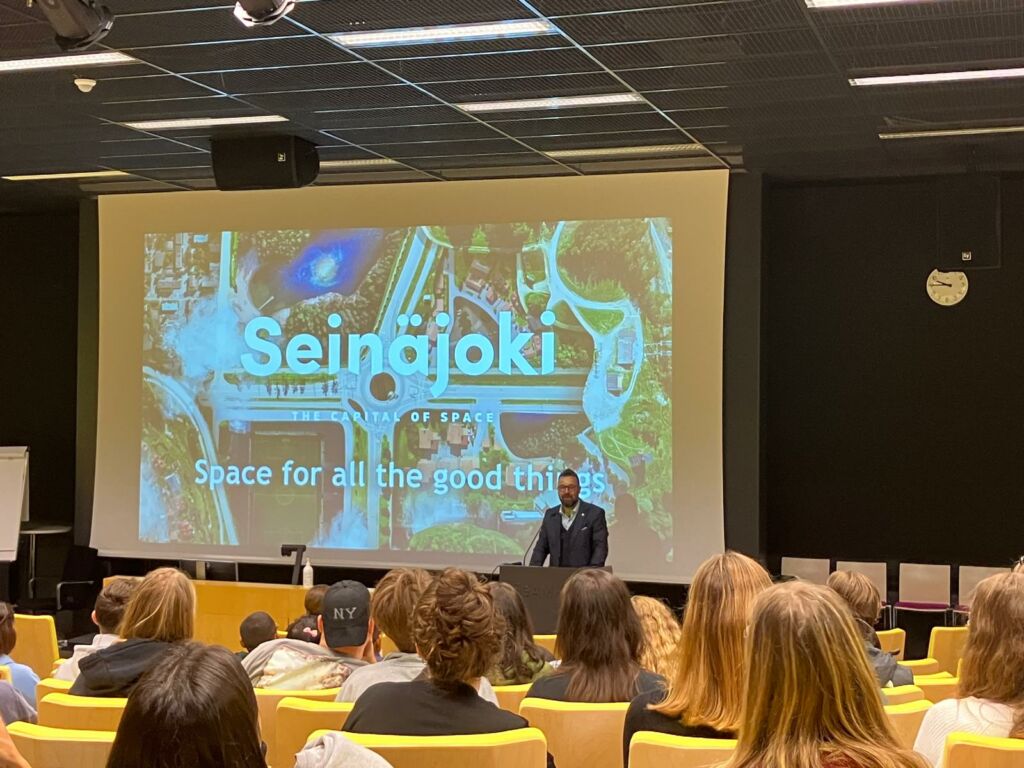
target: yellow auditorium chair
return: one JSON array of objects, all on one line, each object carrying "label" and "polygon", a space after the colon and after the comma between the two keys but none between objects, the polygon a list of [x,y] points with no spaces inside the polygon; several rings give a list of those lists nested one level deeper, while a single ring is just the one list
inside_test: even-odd
[{"label": "yellow auditorium chair", "polygon": [[68,693],[73,684],[71,681],[60,680],[55,678],[45,678],[40,680],[36,687],[36,698],[37,702],[42,701],[49,693]]},{"label": "yellow auditorium chair", "polygon": [[964,648],[968,639],[969,627],[932,627],[928,651],[928,657],[938,662],[940,670],[952,674],[956,674],[959,662],[963,655]]},{"label": "yellow auditorium chair", "polygon": [[946,699],[955,698],[958,685],[959,685],[959,679],[953,677],[915,678],[915,685],[923,691],[924,698],[933,703],[937,703]]},{"label": "yellow auditorium chair", "polygon": [[398,651],[397,645],[395,644],[393,640],[383,633],[380,636],[380,651],[383,657],[391,653]]},{"label": "yellow auditorium chair", "polygon": [[950,734],[947,738],[943,763],[946,768],[1020,768],[1024,763],[1024,739],[992,737],[959,732]]},{"label": "yellow auditorium chair", "polygon": [[623,768],[622,738],[625,716],[630,703],[582,703],[558,701],[527,697],[520,706],[520,715],[526,718],[531,726],[543,731],[548,744],[548,750],[559,768]]},{"label": "yellow auditorium chair", "polygon": [[921,699],[916,701],[893,705],[885,705],[884,710],[898,737],[900,744],[907,749],[912,750],[926,712],[934,705],[929,701]]},{"label": "yellow auditorium chair", "polygon": [[115,732],[64,729],[54,728],[23,722],[14,722],[7,727],[15,746],[31,768],[105,768],[115,736]]},{"label": "yellow auditorium chair", "polygon": [[943,671],[938,661],[932,658],[923,658],[925,659],[907,660],[900,661],[901,665],[909,668],[915,676],[934,674]]},{"label": "yellow auditorium chair", "polygon": [[533,637],[534,642],[547,650],[553,655],[555,655],[556,634],[535,634]]},{"label": "yellow auditorium chair", "polygon": [[268,763],[273,768],[293,768],[295,761],[294,755],[303,748],[312,733],[323,729],[339,730],[343,727],[354,705],[350,702],[321,701],[303,698],[286,697],[277,704],[275,729],[276,735],[274,743],[269,741],[264,730],[264,740],[269,747]]},{"label": "yellow auditorium chair", "polygon": [[258,706],[263,741],[270,747],[276,743],[276,717],[278,704],[285,698],[293,697],[319,701],[333,702],[341,689],[337,688],[318,690],[294,690],[288,689],[254,688]]},{"label": "yellow auditorium chair", "polygon": [[902,660],[904,656],[907,635],[905,630],[900,628],[896,628],[888,630],[880,631],[876,633],[879,640],[881,650],[892,655],[898,660]]},{"label": "yellow auditorium chair", "polygon": [[924,694],[922,690],[914,685],[899,686],[891,687],[881,689],[886,705],[896,705],[924,699]]},{"label": "yellow auditorium chair", "polygon": [[629,755],[629,768],[663,768],[668,765],[674,768],[703,768],[720,765],[729,759],[736,746],[736,740],[686,737],[670,735],[662,733],[641,731],[636,733],[630,742]]},{"label": "yellow auditorium chair", "polygon": [[12,680],[10,670],[8,666],[4,665],[0,665],[0,681],[4,681],[11,682]]},{"label": "yellow auditorium chair", "polygon": [[38,710],[38,721],[40,725],[58,728],[99,731],[116,731],[119,726],[128,698],[107,698],[71,695],[66,693],[51,693],[39,701]]},{"label": "yellow auditorium chair", "polygon": [[[524,728],[497,733],[453,736],[397,736],[345,733],[350,740],[371,750],[386,759],[393,768],[456,768],[460,766],[471,766],[475,768],[546,768],[547,748],[543,734],[535,728]],[[319,731],[311,735],[311,742],[326,732]]]},{"label": "yellow auditorium chair", "polygon": [[500,708],[518,715],[521,703],[525,697],[532,684],[527,682],[526,684],[516,685],[492,686]]},{"label": "yellow auditorium chair", "polygon": [[41,678],[50,675],[55,663],[60,659],[57,637],[53,617],[22,614],[15,614],[15,625],[18,640],[12,655],[15,661],[28,666]]}]

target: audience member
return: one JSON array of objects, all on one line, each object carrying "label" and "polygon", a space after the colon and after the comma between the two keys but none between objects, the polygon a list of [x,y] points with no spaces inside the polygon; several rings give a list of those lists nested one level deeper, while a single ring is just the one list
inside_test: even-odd
[{"label": "audience member", "polygon": [[735,551],[709,557],[697,570],[691,584],[675,661],[674,674],[670,677],[667,691],[656,691],[640,695],[631,702],[624,724],[624,753],[627,764],[630,740],[636,731],[657,731],[675,735],[711,738],[734,738],[742,716],[743,686],[746,672],[744,638],[756,598],[772,585],[769,574],[754,560]]},{"label": "audience member", "polygon": [[922,758],[901,747],[883,708],[876,680],[862,648],[862,641],[849,611],[833,590],[798,581],[772,587],[756,598],[745,650],[747,674],[737,748],[725,768],[765,768],[772,765],[796,768],[925,768]]},{"label": "audience member", "polygon": [[13,686],[10,682],[3,679],[0,683],[0,719],[5,723],[11,723],[19,721],[36,722],[37,712]]},{"label": "audience member", "polygon": [[8,667],[13,686],[33,708],[36,704],[36,686],[39,681],[38,675],[29,667],[13,660],[10,655],[17,644],[17,634],[15,624],[15,613],[11,605],[5,602],[0,602],[0,665]]},{"label": "audience member", "polygon": [[529,697],[581,702],[618,702],[629,701],[639,694],[658,689],[664,685],[664,679],[641,667],[640,660],[644,645],[642,628],[625,585],[619,578],[604,570],[588,569],[576,572],[567,580],[561,592],[555,654],[562,661],[555,673],[535,681],[528,692]]},{"label": "audience member", "polygon": [[526,719],[505,711],[478,695],[476,684],[492,665],[500,647],[500,627],[490,594],[473,573],[449,567],[426,587],[415,608],[412,640],[426,664],[427,674],[409,682],[381,682],[363,691],[342,729],[350,732],[396,735],[448,735],[498,732],[527,727]]},{"label": "audience member", "polygon": [[289,625],[286,631],[286,637],[293,640],[300,640],[318,645],[320,642],[320,633],[318,627],[319,617],[307,614],[298,618]]},{"label": "audience member", "polygon": [[323,599],[330,585],[323,584],[319,584],[310,588],[307,592],[304,599],[304,607],[307,615],[312,616],[320,616],[322,609]]},{"label": "audience member", "polygon": [[644,649],[640,661],[642,667],[662,676],[667,680],[674,679],[676,653],[681,631],[679,622],[670,608],[663,601],[647,596],[633,596],[631,602],[640,620],[644,635]]},{"label": "audience member", "polygon": [[138,584],[124,611],[119,632],[124,641],[95,651],[79,661],[79,674],[69,691],[74,695],[116,697],[127,696],[143,674],[156,664],[175,643],[191,639],[194,631],[196,598],[193,584],[185,574],[177,569],[164,567],[152,571]]},{"label": "audience member", "polygon": [[340,732],[330,731],[309,744],[296,755],[295,768],[393,768],[387,760],[368,749],[353,742]]},{"label": "audience member", "polygon": [[0,768],[32,768],[29,764],[20,754],[14,744],[4,722],[0,719]]},{"label": "audience member", "polygon": [[265,768],[265,746],[261,744],[256,697],[237,658],[226,648],[185,641],[175,645],[140,679],[128,699],[107,764],[107,768],[182,768]]},{"label": "audience member", "polygon": [[495,581],[486,585],[492,597],[495,610],[503,625],[502,646],[496,662],[486,676],[493,685],[522,685],[552,673],[553,669],[550,663],[554,658],[547,650],[534,642],[534,629],[529,615],[517,590],[509,584]]},{"label": "audience member", "polygon": [[243,659],[258,646],[266,642],[277,639],[277,628],[275,620],[267,612],[259,611],[251,614],[242,621],[239,628],[241,645],[247,650],[236,654],[239,659]]},{"label": "audience member", "polygon": [[373,621],[370,615],[370,593],[364,585],[356,581],[344,580],[329,587],[324,596],[318,622],[320,645],[314,646],[307,642],[283,638],[263,643],[244,659],[243,665],[254,687],[304,690],[316,690],[340,687],[352,671],[374,661],[372,646]]},{"label": "audience member", "polygon": [[939,702],[926,713],[914,748],[934,766],[941,766],[946,735],[955,731],[975,733],[988,736],[1024,738],[1024,573],[1004,573],[987,578],[977,586],[971,608],[970,629],[961,665],[957,698]]},{"label": "audience member", "polygon": [[119,629],[124,612],[137,584],[135,580],[126,578],[114,578],[106,585],[97,596],[91,618],[99,630],[91,644],[76,645],[70,658],[63,662],[53,673],[53,678],[73,682],[79,674],[79,664],[82,659],[96,651],[120,641]]},{"label": "audience member", "polygon": [[894,656],[881,650],[880,643],[874,628],[882,612],[882,602],[878,590],[868,577],[860,573],[845,571],[836,571],[829,576],[827,583],[844,601],[854,617],[856,626],[862,638],[867,655],[880,685],[884,687],[891,685],[896,686],[913,684],[913,674],[911,670],[898,664]]}]

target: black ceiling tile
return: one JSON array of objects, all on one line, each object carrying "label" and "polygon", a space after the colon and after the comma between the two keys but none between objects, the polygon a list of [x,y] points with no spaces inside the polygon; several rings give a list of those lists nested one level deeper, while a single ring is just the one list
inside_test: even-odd
[{"label": "black ceiling tile", "polygon": [[607,66],[615,70],[636,67],[710,63],[743,60],[752,57],[799,54],[804,53],[821,53],[821,45],[809,29],[791,29],[768,32],[755,32],[739,34],[717,34],[703,37],[621,44],[591,46],[587,49]]},{"label": "black ceiling tile", "polygon": [[352,57],[330,44],[316,37],[308,36],[271,39],[248,39],[231,42],[196,45],[186,44],[130,49],[129,54],[143,60],[178,73],[205,72],[216,72],[240,69],[293,66],[351,61]]},{"label": "black ceiling tile", "polygon": [[[126,156],[151,155],[167,154],[173,152],[186,152],[186,148],[167,139],[155,137],[144,137],[134,139],[107,141],[101,142],[99,146],[100,157],[104,159],[118,158]],[[182,139],[190,144],[195,143],[186,139]],[[138,136],[138,132],[133,132]]]},{"label": "black ceiling tile", "polygon": [[193,74],[191,78],[227,93],[236,94],[267,93],[277,92],[394,84],[395,78],[367,64],[355,63],[343,63],[327,65],[245,70],[232,72]]},{"label": "black ceiling tile", "polygon": [[330,89],[307,92],[294,92],[246,95],[245,101],[265,110],[276,113],[292,111],[313,112],[322,110],[382,108],[433,104],[435,100],[414,88],[402,85],[383,86]]},{"label": "black ceiling tile", "polygon": [[140,77],[121,77],[101,80],[89,96],[93,99],[99,99],[104,103],[151,99],[200,97],[213,95],[209,89],[173,75],[149,75]]},{"label": "black ceiling tile", "polygon": [[106,165],[127,171],[149,168],[172,168],[198,166],[208,166],[210,162],[210,154],[205,152],[190,152],[183,148],[179,147],[166,153],[111,156],[101,156],[100,160]]},{"label": "black ceiling tile", "polygon": [[719,106],[758,105],[771,105],[792,101],[807,101],[845,96],[852,98],[848,85],[839,78],[829,76],[824,77],[774,81],[753,84],[660,92],[649,92],[644,94],[652,103],[664,109],[695,108]]},{"label": "black ceiling tile", "polygon": [[615,147],[650,146],[685,143],[690,141],[681,131],[670,128],[663,130],[631,134],[625,133],[594,134],[568,137],[535,137],[528,140],[530,144],[540,150],[545,151]]},{"label": "black ceiling tile", "polygon": [[967,41],[944,43],[925,43],[895,47],[887,46],[877,46],[837,51],[836,56],[843,67],[849,70],[879,70],[897,67],[906,68],[915,67],[937,69],[947,66],[949,62],[958,62],[972,66],[1019,66],[1024,57],[1024,36],[994,40]]},{"label": "black ceiling tile", "polygon": [[548,77],[538,77],[482,80],[448,83],[437,83],[426,86],[430,92],[451,103],[476,102],[498,100],[510,100],[598,94],[621,93],[627,90],[610,75],[602,73],[560,75]]},{"label": "black ceiling tile", "polygon": [[116,122],[135,122],[160,119],[244,116],[264,113],[257,109],[248,107],[228,98],[215,96],[130,103],[100,104],[95,106],[91,112],[99,117]]},{"label": "black ceiling tile", "polygon": [[472,122],[427,126],[415,126],[381,127],[365,129],[335,130],[333,134],[361,145],[369,145],[383,143],[427,141],[449,141],[471,139],[491,139],[500,137],[495,131],[480,123]]},{"label": "black ceiling tile", "polygon": [[377,0],[348,0],[341,2],[334,0],[308,1],[297,3],[289,18],[320,33],[334,33],[495,21],[531,17],[516,0],[446,0],[442,3],[417,0],[391,0],[384,2]]},{"label": "black ceiling tile", "polygon": [[130,15],[118,17],[104,41],[105,45],[119,49],[137,48],[146,46],[196,44],[214,41],[247,40],[297,34],[295,28],[285,24],[247,28],[235,19],[229,7],[194,11],[172,11],[161,13]]},{"label": "black ceiling tile", "polygon": [[618,115],[583,116],[540,118],[516,121],[493,121],[494,126],[511,135],[522,138],[537,136],[580,135],[591,133],[605,133],[656,130],[660,130],[670,126],[669,122],[657,113],[648,111]]},{"label": "black ceiling tile", "polygon": [[490,77],[506,77],[513,74],[520,76],[541,75],[555,73],[580,73],[600,71],[601,67],[577,49],[563,49],[534,50],[490,55],[401,60],[381,62],[388,70],[408,80],[416,82],[427,82],[478,79]]},{"label": "black ceiling tile", "polygon": [[306,115],[302,118],[307,124],[324,129],[339,129],[413,125],[436,124],[462,121],[471,122],[473,119],[450,107],[435,105],[378,109],[342,109]]},{"label": "black ceiling tile", "polygon": [[60,55],[61,51],[55,42],[53,30],[46,24],[31,23],[8,26],[0,26],[0,58],[7,59],[16,59]]},{"label": "black ceiling tile", "polygon": [[233,3],[221,0],[173,0],[104,0],[104,4],[115,14],[119,16],[168,11],[207,8],[220,8],[230,11]]},{"label": "black ceiling tile", "polygon": [[620,71],[619,76],[634,88],[641,91],[676,88],[685,88],[712,85],[726,85],[811,76],[828,75],[841,79],[833,64],[823,54],[808,54],[789,57],[775,57],[744,61]]},{"label": "black ceiling tile", "polygon": [[319,156],[321,161],[344,160],[352,160],[371,159],[377,157],[378,155],[355,146],[334,144],[319,147]]},{"label": "black ceiling tile", "polygon": [[440,143],[406,143],[380,144],[373,147],[374,151],[385,156],[394,158],[431,157],[457,154],[474,156],[507,153],[517,153],[526,151],[522,145],[514,141],[502,138],[471,141],[455,141]]},{"label": "black ceiling tile", "polygon": [[364,58],[377,61],[417,58],[450,58],[460,56],[495,55],[512,52],[545,49],[565,49],[573,47],[562,37],[557,35],[545,35],[541,36],[457,42],[423,45],[387,46],[355,49],[355,53]]},{"label": "black ceiling tile", "polygon": [[177,180],[185,178],[194,179],[213,179],[213,169],[208,163],[204,165],[198,163],[194,165],[184,163],[167,167],[144,167],[132,168],[131,172],[153,179],[164,180]]},{"label": "black ceiling tile", "polygon": [[534,152],[522,151],[523,152],[488,155],[464,155],[444,156],[425,158],[412,158],[407,161],[410,166],[431,171],[440,171],[458,168],[482,168],[498,166],[545,165],[555,163],[544,156]]},{"label": "black ceiling tile", "polygon": [[839,50],[884,45],[896,48],[906,45],[943,43],[962,43],[968,40],[998,39],[1024,36],[1024,12],[1018,10],[1014,13],[978,15],[955,21],[938,18],[922,18],[889,23],[861,23],[830,26],[823,31],[830,48]]}]

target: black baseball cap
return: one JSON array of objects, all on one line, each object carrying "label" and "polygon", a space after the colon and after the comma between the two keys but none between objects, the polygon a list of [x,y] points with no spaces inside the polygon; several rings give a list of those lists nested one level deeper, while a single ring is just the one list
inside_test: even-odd
[{"label": "black baseball cap", "polygon": [[321,613],[326,644],[330,648],[361,646],[367,639],[370,614],[370,593],[366,586],[354,580],[344,580],[331,585],[324,595]]}]

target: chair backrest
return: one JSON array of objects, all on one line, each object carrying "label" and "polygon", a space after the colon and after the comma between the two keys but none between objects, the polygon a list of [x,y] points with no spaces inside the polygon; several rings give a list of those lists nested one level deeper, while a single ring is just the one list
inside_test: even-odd
[{"label": "chair backrest", "polygon": [[959,732],[950,734],[947,738],[943,763],[946,768],[1020,768],[1024,763],[1024,739],[1010,738],[1000,738]]},{"label": "chair backrest", "polygon": [[262,739],[269,746],[276,744],[276,715],[279,702],[284,699],[290,697],[332,702],[336,699],[340,689],[338,688],[318,690],[300,690],[261,688],[254,688],[259,711]]},{"label": "chair backrest", "polygon": [[882,562],[837,561],[836,566],[836,571],[848,571],[866,575],[879,592],[883,603],[888,603],[887,563]]},{"label": "chair backrest", "polygon": [[7,665],[0,665],[0,681],[4,681],[11,682],[12,680],[10,669]]},{"label": "chair backrest", "polygon": [[532,683],[517,685],[492,686],[496,695],[499,707],[513,713],[518,714],[521,703],[525,697]]},{"label": "chair backrest", "polygon": [[398,651],[398,647],[392,639],[383,633],[380,636],[381,654],[385,656],[390,653]]},{"label": "chair backrest", "polygon": [[702,768],[719,765],[728,760],[736,746],[736,740],[683,737],[653,732],[642,732],[635,733],[630,743],[629,754],[629,768],[663,768],[668,765],[674,768]]},{"label": "chair backrest", "polygon": [[268,763],[275,768],[293,768],[295,761],[294,755],[303,748],[312,733],[319,730],[341,730],[355,704],[330,701],[322,701],[293,697],[288,697],[278,701],[276,713],[276,736],[274,742],[268,741],[264,732],[264,740],[269,746]]},{"label": "chair backrest", "polygon": [[105,768],[115,736],[115,732],[64,729],[54,728],[23,722],[15,722],[8,726],[14,745],[32,768]]},{"label": "chair backrest", "polygon": [[927,711],[933,706],[932,702],[922,699],[901,704],[887,705],[884,708],[890,722],[895,730],[901,745],[907,749],[913,749],[921,724]]},{"label": "chair backrest", "polygon": [[[546,768],[547,750],[543,733],[534,728],[524,728],[499,733],[451,736],[395,736],[346,733],[345,737],[371,750],[384,758],[395,768],[451,768],[455,766],[472,766],[476,768]],[[323,731],[312,734],[312,739],[319,738]]]},{"label": "chair backrest", "polygon": [[781,563],[781,574],[787,576],[796,577],[810,583],[822,585],[826,584],[830,573],[830,561],[826,559],[783,557]]},{"label": "chair backrest", "polygon": [[958,573],[958,605],[969,609],[972,604],[976,587],[981,581],[990,576],[1008,572],[1007,568],[972,566],[959,566]]},{"label": "chair backrest", "polygon": [[581,703],[532,698],[525,698],[520,707],[520,714],[527,719],[532,727],[540,728],[547,740],[548,748],[558,768],[623,768],[622,735],[628,703]]},{"label": "chair backrest", "polygon": [[40,680],[36,687],[36,701],[42,701],[49,693],[68,693],[73,684],[72,682],[49,677]]},{"label": "chair backrest", "polygon": [[11,657],[16,661],[29,666],[41,678],[49,675],[60,655],[53,616],[41,616],[22,614],[15,614],[15,626],[18,639]]},{"label": "chair backrest", "polygon": [[969,634],[969,627],[932,627],[928,651],[928,657],[934,659],[939,663],[941,670],[956,676],[959,662],[962,657]]},{"label": "chair backrest", "polygon": [[119,725],[127,702],[127,698],[106,698],[72,695],[65,693],[51,693],[39,701],[38,710],[38,721],[40,725],[58,728],[99,731],[116,731]]},{"label": "chair backrest", "polygon": [[900,628],[880,631],[876,632],[880,645],[882,651],[892,654],[898,660],[902,660],[904,656],[907,635],[905,630]]},{"label": "chair backrest", "polygon": [[955,698],[957,689],[959,683],[959,679],[954,677],[942,678],[921,678],[915,678],[915,685],[921,689],[925,698],[933,703],[937,703],[946,699]]},{"label": "chair backrest", "polygon": [[554,655],[555,653],[556,634],[535,634],[533,637],[534,642],[538,645],[544,648]]},{"label": "chair backrest", "polygon": [[904,685],[881,689],[886,705],[897,705],[925,699],[924,693],[920,688],[915,685]]},{"label": "chair backrest", "polygon": [[951,566],[947,565],[900,563],[899,570],[898,602],[905,603],[930,604],[937,606],[947,606],[951,603],[950,594]]}]

